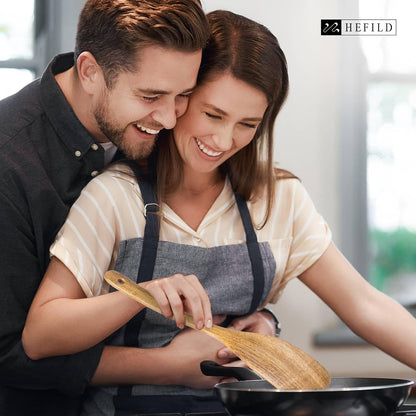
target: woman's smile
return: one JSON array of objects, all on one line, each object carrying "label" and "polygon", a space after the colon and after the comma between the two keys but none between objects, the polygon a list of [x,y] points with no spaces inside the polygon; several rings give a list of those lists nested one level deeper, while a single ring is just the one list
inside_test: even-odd
[{"label": "woman's smile", "polygon": [[199,149],[203,154],[213,158],[217,158],[223,155],[224,152],[220,151],[215,151],[206,144],[197,138],[195,138],[195,141]]},{"label": "woman's smile", "polygon": [[182,117],[178,118],[174,131],[174,139],[179,153],[185,165],[190,166],[195,172],[212,172],[237,152],[249,144],[254,137],[258,126],[262,120],[268,104],[266,95],[258,89],[226,72],[217,76],[197,87],[190,97],[187,111]]}]

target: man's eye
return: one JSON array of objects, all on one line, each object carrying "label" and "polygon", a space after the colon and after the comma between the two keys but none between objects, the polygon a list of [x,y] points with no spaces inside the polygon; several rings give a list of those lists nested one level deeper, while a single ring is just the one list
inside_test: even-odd
[{"label": "man's eye", "polygon": [[186,93],[188,94],[179,94],[178,97],[182,98],[189,99],[191,95],[191,93]]},{"label": "man's eye", "polygon": [[143,96],[142,98],[144,101],[153,102],[157,100],[158,98],[158,96],[154,96],[148,97],[150,96]]}]

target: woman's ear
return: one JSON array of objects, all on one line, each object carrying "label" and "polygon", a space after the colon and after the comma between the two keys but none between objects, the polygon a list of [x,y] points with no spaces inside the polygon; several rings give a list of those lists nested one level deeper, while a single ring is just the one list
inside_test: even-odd
[{"label": "woman's ear", "polygon": [[82,87],[86,93],[90,94],[94,94],[101,90],[103,86],[104,78],[103,72],[101,68],[98,64],[93,55],[89,52],[82,52],[79,56],[77,60],[77,71],[79,80]]}]

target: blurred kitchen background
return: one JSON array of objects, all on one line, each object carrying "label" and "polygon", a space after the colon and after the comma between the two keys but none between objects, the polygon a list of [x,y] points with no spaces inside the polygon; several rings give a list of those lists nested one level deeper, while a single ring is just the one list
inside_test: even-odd
[{"label": "blurred kitchen background", "polygon": [[[416,53],[414,48],[416,4],[413,0],[201,0],[206,11],[222,8],[246,15],[266,25],[278,38],[287,58],[291,83],[289,98],[276,123],[275,161],[299,176],[332,229],[335,242],[352,264],[377,287],[391,295],[414,311],[416,306],[416,139]],[[55,54],[73,50],[77,18],[85,0],[0,0],[0,98],[10,95],[39,75]],[[415,372],[364,343],[348,331],[327,307],[298,281],[294,281],[288,287],[275,309],[282,323],[282,337],[307,351],[324,364],[333,376],[370,376],[416,378]],[[320,36],[321,19],[359,19],[397,19],[397,36]]]}]

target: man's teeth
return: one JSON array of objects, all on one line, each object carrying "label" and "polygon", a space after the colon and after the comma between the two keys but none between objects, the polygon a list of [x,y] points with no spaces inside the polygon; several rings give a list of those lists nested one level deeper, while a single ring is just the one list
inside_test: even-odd
[{"label": "man's teeth", "polygon": [[136,123],[136,127],[142,131],[147,133],[150,134],[154,135],[159,133],[161,131],[159,130],[155,130],[141,126],[137,124]]},{"label": "man's teeth", "polygon": [[197,139],[196,138],[196,142],[200,150],[204,153],[210,156],[217,157],[215,156],[219,156],[224,152],[215,152],[208,149]]}]

